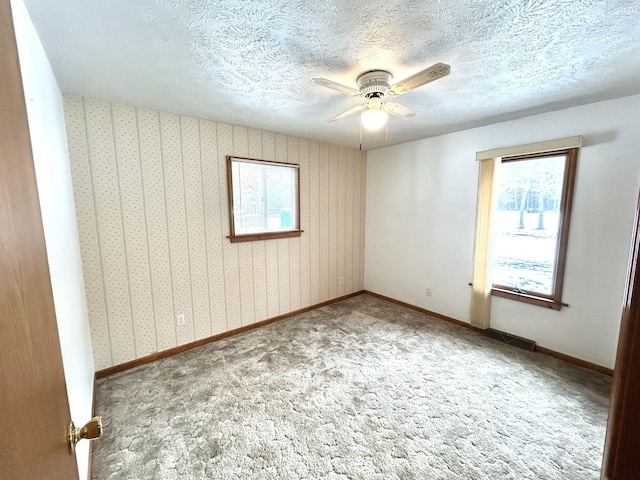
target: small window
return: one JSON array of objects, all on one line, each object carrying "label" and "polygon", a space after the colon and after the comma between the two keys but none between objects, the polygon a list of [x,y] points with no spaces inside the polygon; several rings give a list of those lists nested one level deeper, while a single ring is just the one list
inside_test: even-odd
[{"label": "small window", "polygon": [[230,212],[230,242],[251,241],[278,238],[297,237],[301,236],[299,213],[299,165],[227,156],[227,166]]},{"label": "small window", "polygon": [[568,238],[568,232],[578,149],[560,151],[502,158],[498,173],[496,185],[497,204],[493,216],[492,294],[540,305],[559,310],[562,305],[562,289]]}]

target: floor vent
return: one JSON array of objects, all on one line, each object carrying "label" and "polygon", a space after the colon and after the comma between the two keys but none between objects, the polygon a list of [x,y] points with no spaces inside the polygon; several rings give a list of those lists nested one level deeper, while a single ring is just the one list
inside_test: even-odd
[{"label": "floor vent", "polygon": [[535,341],[516,336],[490,328],[483,331],[483,334],[488,337],[524,350],[531,351],[535,351]]}]

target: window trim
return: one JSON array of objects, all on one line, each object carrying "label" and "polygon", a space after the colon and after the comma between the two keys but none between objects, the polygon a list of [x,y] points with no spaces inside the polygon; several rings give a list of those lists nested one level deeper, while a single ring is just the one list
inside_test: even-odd
[{"label": "window trim", "polygon": [[492,284],[491,295],[515,300],[539,306],[543,306],[555,310],[559,310],[568,304],[562,302],[562,296],[568,244],[569,230],[577,165],[578,148],[567,148],[565,149],[555,150],[503,157],[500,162],[506,162],[562,155],[566,155],[566,159],[560,208],[559,239],[556,246],[556,257],[553,282],[552,295],[546,295],[535,292],[520,290],[515,290],[508,286]]},{"label": "window trim", "polygon": [[[227,237],[231,243],[287,238],[300,237],[303,232],[300,227],[300,165],[298,164],[256,159],[231,155],[226,156],[227,164],[227,176],[228,198],[230,233]],[[291,230],[268,232],[262,232],[236,235],[235,230],[233,179],[232,165],[235,160],[251,163],[277,165],[290,168],[295,171],[295,183],[296,187],[295,198],[296,205],[295,224],[296,228]]]}]

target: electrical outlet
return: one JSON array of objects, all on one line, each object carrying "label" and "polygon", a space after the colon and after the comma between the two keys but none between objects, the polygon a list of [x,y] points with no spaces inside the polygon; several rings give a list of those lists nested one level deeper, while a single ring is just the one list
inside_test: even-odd
[{"label": "electrical outlet", "polygon": [[343,285],[344,283],[344,276],[340,276],[338,280],[339,285]]},{"label": "electrical outlet", "polygon": [[432,295],[432,290],[431,288],[427,288],[425,291],[425,294],[427,297],[431,297]]},{"label": "electrical outlet", "polygon": [[184,326],[185,324],[185,315],[183,314],[176,316],[177,324],[179,326]]}]

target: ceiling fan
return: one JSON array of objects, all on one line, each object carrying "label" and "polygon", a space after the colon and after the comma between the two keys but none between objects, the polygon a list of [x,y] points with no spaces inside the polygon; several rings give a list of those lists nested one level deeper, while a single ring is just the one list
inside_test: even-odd
[{"label": "ceiling fan", "polygon": [[385,125],[389,114],[409,119],[414,118],[418,112],[410,108],[395,102],[389,101],[383,102],[384,96],[398,96],[450,74],[450,66],[442,63],[437,63],[411,76],[400,82],[390,85],[392,74],[383,70],[376,70],[365,72],[357,78],[358,89],[353,88],[324,78],[313,78],[313,82],[319,85],[336,90],[351,96],[367,98],[367,102],[349,109],[324,122],[327,124],[332,123],[355,113],[365,110],[361,117],[363,126],[371,130],[377,130]]}]

